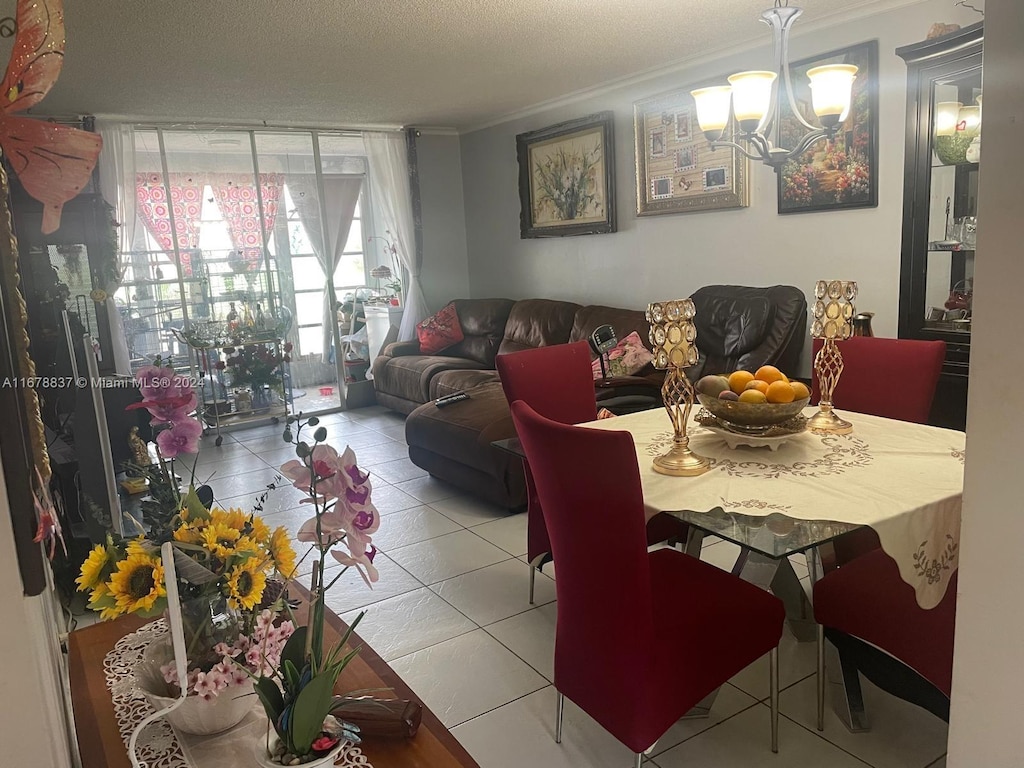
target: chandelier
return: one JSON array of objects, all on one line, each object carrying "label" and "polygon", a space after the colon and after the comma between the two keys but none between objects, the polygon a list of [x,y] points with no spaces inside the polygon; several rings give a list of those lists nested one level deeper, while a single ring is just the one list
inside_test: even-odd
[{"label": "chandelier", "polygon": [[[777,170],[789,160],[800,155],[822,138],[833,139],[848,114],[857,66],[838,64],[815,67],[806,72],[810,82],[813,110],[822,127],[816,127],[803,117],[796,105],[789,71],[789,33],[803,9],[788,6],[788,0],[775,0],[775,6],[761,13],[761,21],[772,28],[775,71],[746,71],[729,76],[729,86],[713,86],[692,91],[700,127],[713,148],[731,146],[749,158],[762,161]],[[780,90],[784,88],[791,112],[808,131],[792,148],[781,147]],[[738,126],[738,138],[746,143],[747,147],[735,142],[723,140],[729,127],[731,111]]]}]

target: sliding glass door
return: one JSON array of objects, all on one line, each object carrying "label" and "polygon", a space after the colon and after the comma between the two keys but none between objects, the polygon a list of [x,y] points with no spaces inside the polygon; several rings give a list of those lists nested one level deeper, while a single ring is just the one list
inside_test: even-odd
[{"label": "sliding glass door", "polygon": [[183,331],[241,324],[275,329],[288,344],[287,378],[293,409],[315,414],[344,404],[344,382],[364,378],[367,362],[358,367],[358,329],[348,313],[339,328],[338,309],[358,305],[367,283],[366,245],[374,229],[368,203],[366,159],[360,135],[296,131],[188,130],[154,128],[135,131],[138,232],[117,300],[125,321],[132,364],[137,368],[159,355],[182,367],[188,365],[188,351],[182,341]]}]

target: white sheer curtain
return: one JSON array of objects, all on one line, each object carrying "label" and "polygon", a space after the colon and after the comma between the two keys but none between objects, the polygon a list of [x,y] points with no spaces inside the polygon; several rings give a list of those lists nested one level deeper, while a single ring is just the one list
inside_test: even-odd
[{"label": "white sheer curtain", "polygon": [[370,182],[373,210],[380,218],[381,229],[390,231],[397,247],[397,254],[408,275],[408,284],[405,288],[406,302],[399,332],[399,340],[415,339],[415,327],[427,314],[426,303],[420,285],[421,260],[416,255],[407,145],[405,136],[401,133],[365,132],[363,138],[369,164]]},{"label": "white sheer curtain", "polygon": [[325,248],[321,226],[321,209],[315,175],[287,175],[286,180],[294,204],[305,229],[307,236],[325,276],[323,300],[323,362],[328,362],[334,337],[333,326],[336,321],[336,309],[331,304],[328,285],[333,284],[334,274],[345,248],[362,185],[362,176],[327,175],[323,177],[324,209],[327,217],[325,228],[327,240]]},{"label": "white sheer curtain", "polygon": [[[103,148],[98,161],[101,194],[105,201],[114,208],[114,216],[118,224],[118,248],[120,272],[125,268],[127,259],[134,242],[137,218],[136,205],[136,179],[134,129],[133,125],[100,120],[96,122],[96,127],[103,140]],[[110,329],[115,372],[130,375],[130,362],[122,317],[114,301],[113,294],[119,283],[115,282],[101,287],[108,293],[106,306]]]}]

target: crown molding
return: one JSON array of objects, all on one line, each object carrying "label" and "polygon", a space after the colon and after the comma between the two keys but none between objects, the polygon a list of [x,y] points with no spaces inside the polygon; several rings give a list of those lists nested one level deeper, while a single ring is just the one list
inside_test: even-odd
[{"label": "crown molding", "polygon": [[418,133],[425,135],[437,135],[456,136],[460,134],[459,129],[449,126],[420,126],[409,126],[416,129]]},{"label": "crown molding", "polygon": [[128,123],[148,127],[158,127],[166,129],[181,128],[215,130],[269,130],[290,131],[357,132],[379,131],[384,132],[400,132],[406,128],[400,124],[358,124],[346,125],[282,121],[273,123],[258,121],[204,119],[184,120],[180,117],[124,114],[96,114],[95,119],[102,121]]},{"label": "crown molding", "polygon": [[[604,95],[622,89],[641,84],[660,77],[683,73],[687,70],[725,58],[749,52],[766,46],[766,36],[761,35],[732,45],[714,49],[618,78],[531,105],[515,111],[460,130],[459,134],[468,134]],[[801,22],[795,29],[794,38],[802,38],[811,33],[838,26],[843,23],[902,8],[925,3],[932,0],[866,0],[858,5],[828,14],[809,22]]]}]

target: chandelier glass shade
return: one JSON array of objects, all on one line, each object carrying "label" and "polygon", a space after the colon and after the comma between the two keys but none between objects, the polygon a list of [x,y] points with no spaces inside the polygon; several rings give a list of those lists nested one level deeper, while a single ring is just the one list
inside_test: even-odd
[{"label": "chandelier glass shade", "polygon": [[[849,112],[857,66],[838,64],[815,67],[807,71],[811,93],[811,105],[821,127],[813,126],[797,109],[790,76],[788,47],[791,28],[803,10],[776,0],[775,6],[761,13],[761,20],[772,28],[776,71],[745,71],[728,77],[729,86],[713,86],[692,91],[699,125],[713,148],[731,146],[749,158],[759,160],[777,169],[790,159],[798,156],[819,140],[833,138]],[[780,94],[783,90],[793,116],[808,130],[795,146],[787,148],[781,146]],[[740,143],[724,140],[729,128],[730,115],[736,119]]]}]

